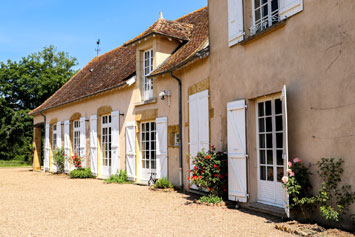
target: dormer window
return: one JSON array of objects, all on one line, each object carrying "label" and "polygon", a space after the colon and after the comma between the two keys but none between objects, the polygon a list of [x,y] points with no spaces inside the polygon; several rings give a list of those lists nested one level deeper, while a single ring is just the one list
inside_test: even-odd
[{"label": "dormer window", "polygon": [[279,0],[253,0],[253,25],[250,29],[250,32],[252,35],[269,27],[280,20],[279,11]]},{"label": "dormer window", "polygon": [[153,98],[153,80],[147,77],[153,70],[153,50],[151,49],[144,51],[143,60],[143,84],[142,82],[143,86],[142,90],[143,92],[143,100],[149,100]]}]

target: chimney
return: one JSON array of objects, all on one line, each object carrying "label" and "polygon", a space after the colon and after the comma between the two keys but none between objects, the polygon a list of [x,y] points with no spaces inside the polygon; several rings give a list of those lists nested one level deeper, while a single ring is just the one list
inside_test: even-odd
[{"label": "chimney", "polygon": [[163,17],[163,12],[160,12],[159,14],[159,18],[161,19],[165,19]]}]

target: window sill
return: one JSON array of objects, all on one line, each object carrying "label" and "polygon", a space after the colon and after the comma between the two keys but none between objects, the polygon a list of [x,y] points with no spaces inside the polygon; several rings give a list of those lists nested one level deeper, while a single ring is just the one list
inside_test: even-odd
[{"label": "window sill", "polygon": [[286,19],[284,20],[283,20],[274,24],[271,26],[257,33],[246,38],[242,41],[240,43],[241,45],[245,45],[264,36],[268,34],[285,26],[287,21],[287,19]]},{"label": "window sill", "polygon": [[139,102],[135,104],[135,107],[137,107],[149,104],[153,104],[157,103],[157,99],[155,98],[153,98],[151,99]]}]

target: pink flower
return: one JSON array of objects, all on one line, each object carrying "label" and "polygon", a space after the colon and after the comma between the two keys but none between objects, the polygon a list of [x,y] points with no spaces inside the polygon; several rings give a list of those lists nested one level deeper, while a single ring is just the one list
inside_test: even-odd
[{"label": "pink flower", "polygon": [[300,159],[296,157],[296,158],[293,159],[293,162],[296,163],[301,162],[301,160]]},{"label": "pink flower", "polygon": [[291,168],[292,166],[292,162],[289,161],[288,163],[288,167]]},{"label": "pink flower", "polygon": [[288,177],[287,176],[283,176],[282,181],[283,183],[287,183],[288,181]]},{"label": "pink flower", "polygon": [[293,177],[295,175],[294,172],[290,172],[290,177]]},{"label": "pink flower", "polygon": [[290,173],[293,171],[291,169],[287,169],[287,172]]}]

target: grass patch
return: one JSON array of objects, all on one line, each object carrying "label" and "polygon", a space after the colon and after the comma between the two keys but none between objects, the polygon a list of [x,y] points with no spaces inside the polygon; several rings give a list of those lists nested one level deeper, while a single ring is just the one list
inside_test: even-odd
[{"label": "grass patch", "polygon": [[32,163],[26,161],[12,160],[0,160],[0,167],[31,167],[32,165]]},{"label": "grass patch", "polygon": [[110,178],[106,179],[105,178],[105,182],[109,184],[112,183],[116,183],[120,184],[131,183],[128,179],[127,172],[125,171],[120,170],[118,174],[110,176]]},{"label": "grass patch", "polygon": [[202,203],[213,203],[211,204],[219,203],[223,202],[223,199],[221,197],[215,196],[214,196],[210,194],[211,195],[205,196],[203,196],[198,200]]},{"label": "grass patch", "polygon": [[76,169],[71,171],[70,174],[70,178],[73,179],[82,179],[93,178],[93,176],[90,168],[87,168],[83,169]]},{"label": "grass patch", "polygon": [[171,182],[166,178],[162,178],[158,180],[157,180],[154,185],[154,188],[164,189],[173,188],[173,186]]}]

